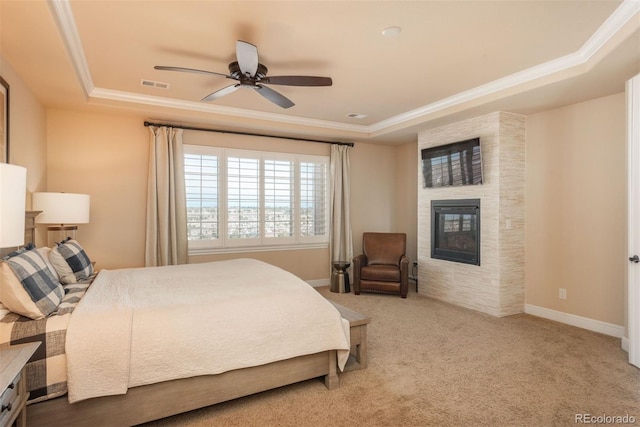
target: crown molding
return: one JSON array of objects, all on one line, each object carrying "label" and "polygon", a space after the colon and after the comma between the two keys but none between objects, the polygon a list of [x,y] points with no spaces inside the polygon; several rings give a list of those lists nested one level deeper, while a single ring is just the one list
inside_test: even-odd
[{"label": "crown molding", "polygon": [[282,123],[358,133],[365,133],[369,130],[367,126],[358,125],[293,116],[232,107],[227,107],[213,104],[139,94],[96,87],[89,94],[90,98],[156,106],[160,107],[223,115]]},{"label": "crown molding", "polygon": [[273,122],[351,132],[360,135],[364,138],[419,119],[428,119],[429,116],[457,106],[461,106],[510,89],[536,81],[573,68],[587,64],[599,50],[603,48],[629,20],[640,12],[640,0],[625,0],[585,43],[578,51],[512,74],[401,114],[388,118],[367,126],[299,117],[209,104],[198,102],[143,95],[127,92],[95,87],[86,59],[69,0],[49,0],[49,4],[87,98],[101,99],[129,103],[135,103],[182,110],[207,113],[262,120]]},{"label": "crown molding", "polygon": [[79,34],[77,28],[69,0],[49,0],[49,4],[52,14],[64,41],[72,63],[77,75],[81,82],[86,96],[88,97],[95,87],[92,78]]},{"label": "crown molding", "polygon": [[461,105],[525,84],[586,64],[607,42],[613,38],[632,17],[640,13],[640,0],[625,0],[585,43],[578,51],[546,62],[454,95],[424,106],[392,117],[378,122],[370,126],[370,132],[380,132],[384,130],[416,119],[423,118],[440,111],[456,106]]},{"label": "crown molding", "polygon": [[600,49],[604,47],[606,43],[614,37],[622,28],[628,22],[636,15],[640,13],[640,0],[625,0],[590,38],[582,47],[579,51],[585,62],[592,58]]}]

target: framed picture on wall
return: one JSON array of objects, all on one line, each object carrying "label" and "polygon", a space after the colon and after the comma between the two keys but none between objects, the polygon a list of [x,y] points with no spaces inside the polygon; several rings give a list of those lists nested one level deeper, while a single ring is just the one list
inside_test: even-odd
[{"label": "framed picture on wall", "polygon": [[0,76],[0,162],[7,163],[9,162],[9,84]]}]

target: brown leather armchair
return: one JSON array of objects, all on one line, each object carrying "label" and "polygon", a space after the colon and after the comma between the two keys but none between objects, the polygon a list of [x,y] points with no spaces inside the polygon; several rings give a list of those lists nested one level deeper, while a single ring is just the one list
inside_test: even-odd
[{"label": "brown leather armchair", "polygon": [[354,279],[353,286],[355,294],[359,295],[361,291],[366,292],[393,293],[399,293],[402,298],[406,298],[408,291],[408,281],[409,261],[406,255],[406,233],[377,233],[365,232],[363,236],[363,254],[353,258],[353,269]]}]

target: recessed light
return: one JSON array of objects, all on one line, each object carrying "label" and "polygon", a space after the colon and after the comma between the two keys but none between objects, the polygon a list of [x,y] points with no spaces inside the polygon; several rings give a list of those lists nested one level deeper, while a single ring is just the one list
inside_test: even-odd
[{"label": "recessed light", "polygon": [[398,36],[401,32],[402,31],[400,27],[396,26],[391,26],[382,30],[382,35],[385,37],[393,37]]},{"label": "recessed light", "polygon": [[346,115],[346,117],[360,119],[362,119],[368,116],[366,114],[354,113],[350,113]]}]

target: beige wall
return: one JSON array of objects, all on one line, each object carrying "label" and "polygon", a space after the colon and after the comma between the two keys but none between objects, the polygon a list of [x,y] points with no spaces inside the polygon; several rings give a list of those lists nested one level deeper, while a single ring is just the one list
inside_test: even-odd
[{"label": "beige wall", "polygon": [[[31,209],[31,193],[45,190],[47,185],[46,168],[46,111],[34,95],[15,72],[10,64],[0,57],[0,74],[10,87],[10,163],[27,167],[27,187],[26,208]],[[36,244],[41,245],[45,243],[46,236],[38,229]]]},{"label": "beige wall", "polygon": [[77,237],[99,268],[117,268],[142,266],[144,262],[144,249],[148,144],[148,129],[144,127],[142,119],[136,117],[61,110],[49,110],[47,119],[48,157],[48,191],[55,191],[90,194],[91,198],[91,208],[90,223],[79,226]]},{"label": "beige wall", "polygon": [[[46,110],[6,61],[2,60],[0,72],[2,76],[10,86],[10,163],[24,166],[28,169],[27,178],[27,191],[30,193],[46,187]],[[27,207],[31,207],[30,200],[28,196]]]},{"label": "beige wall", "polygon": [[419,163],[418,158],[417,141],[406,144],[394,148],[396,159],[396,178],[394,186],[394,198],[392,199],[394,204],[393,232],[403,232],[407,234],[407,255],[412,263],[417,261],[417,196],[418,182],[416,179]]},{"label": "beige wall", "polygon": [[[622,93],[528,116],[527,125],[526,162],[526,303],[618,325],[624,325],[626,267],[626,176],[625,99]],[[558,299],[559,288],[567,289],[567,300]]]},{"label": "beige wall", "polygon": [[396,192],[395,178],[396,174],[395,148],[392,146],[358,143],[351,154],[351,206],[354,255],[362,253],[362,232],[373,231],[385,232],[394,230],[394,200]]}]

